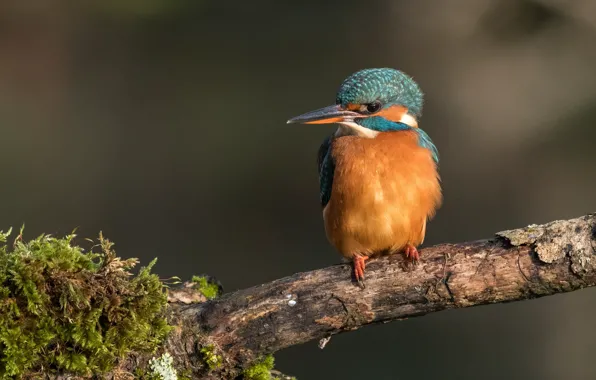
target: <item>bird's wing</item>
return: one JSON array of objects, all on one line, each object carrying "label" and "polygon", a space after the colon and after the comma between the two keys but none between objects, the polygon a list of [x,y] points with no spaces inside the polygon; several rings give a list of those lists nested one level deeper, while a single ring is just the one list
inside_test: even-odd
[{"label": "bird's wing", "polygon": [[324,140],[319,149],[318,154],[318,165],[320,189],[320,196],[321,206],[324,208],[330,200],[335,166],[331,154],[332,136],[329,136]]},{"label": "bird's wing", "polygon": [[419,138],[419,145],[425,148],[430,150],[432,157],[436,164],[440,163],[439,162],[439,155],[438,150],[426,132],[419,128],[415,130],[418,134]]}]

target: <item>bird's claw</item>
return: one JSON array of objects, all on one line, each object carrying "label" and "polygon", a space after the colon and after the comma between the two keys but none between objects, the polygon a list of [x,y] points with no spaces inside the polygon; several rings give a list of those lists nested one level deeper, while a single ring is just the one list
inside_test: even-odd
[{"label": "bird's claw", "polygon": [[359,255],[355,255],[353,259],[354,273],[355,279],[361,284],[364,279],[365,263],[365,261],[370,257]]},{"label": "bird's claw", "polygon": [[407,259],[409,259],[414,263],[418,262],[420,258],[420,255],[416,247],[415,247],[411,245],[407,245],[405,249],[404,253]]}]

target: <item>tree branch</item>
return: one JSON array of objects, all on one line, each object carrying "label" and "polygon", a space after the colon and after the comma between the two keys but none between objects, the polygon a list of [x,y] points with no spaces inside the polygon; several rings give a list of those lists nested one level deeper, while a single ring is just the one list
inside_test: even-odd
[{"label": "tree branch", "polygon": [[[322,339],[320,347],[326,343],[325,338],[368,325],[419,316],[442,310],[529,299],[579,289],[596,284],[596,213],[578,218],[497,233],[493,239],[453,244],[443,244],[423,249],[419,265],[411,268],[401,255],[391,255],[370,260],[367,269],[364,289],[351,282],[351,265],[345,264],[297,274],[265,284],[227,294],[214,300],[199,303],[188,299],[187,290],[170,291],[171,322],[177,325],[175,332],[171,334],[165,348],[174,358],[176,368],[186,369],[196,378],[235,378],[248,365],[264,355],[307,341]],[[205,364],[203,347],[211,347],[223,364],[209,370]],[[146,362],[148,358],[131,358],[123,367],[133,368]]]}]

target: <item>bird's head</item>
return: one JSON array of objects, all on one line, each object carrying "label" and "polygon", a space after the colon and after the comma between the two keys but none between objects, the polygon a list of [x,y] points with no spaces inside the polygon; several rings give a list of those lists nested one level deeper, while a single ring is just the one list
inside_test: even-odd
[{"label": "bird's head", "polygon": [[298,116],[289,120],[288,123],[322,124],[338,123],[342,126],[345,133],[369,137],[374,137],[377,133],[408,128],[416,128],[418,124],[417,120],[421,114],[423,102],[423,94],[414,80],[402,72],[394,69],[386,68],[373,68],[359,71],[346,78],[339,88],[336,97],[336,104]]}]

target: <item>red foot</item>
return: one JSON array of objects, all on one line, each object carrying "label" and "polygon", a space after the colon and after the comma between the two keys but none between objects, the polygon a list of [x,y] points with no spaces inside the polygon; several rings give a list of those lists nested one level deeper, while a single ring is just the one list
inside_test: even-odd
[{"label": "red foot", "polygon": [[418,261],[420,257],[420,255],[418,251],[415,246],[410,245],[406,246],[406,247],[404,252],[406,257],[407,258],[414,262]]},{"label": "red foot", "polygon": [[354,274],[357,281],[360,281],[364,279],[365,263],[365,261],[370,257],[366,256],[360,255],[355,255],[353,258]]}]

